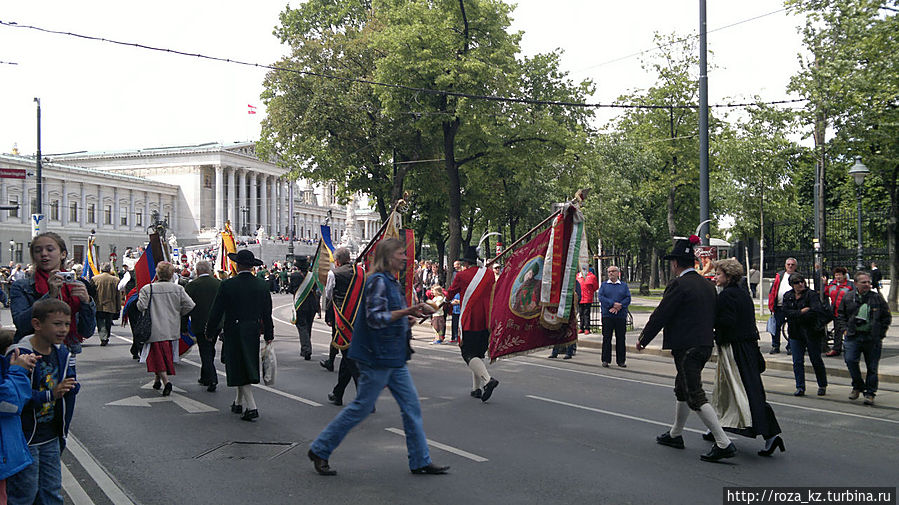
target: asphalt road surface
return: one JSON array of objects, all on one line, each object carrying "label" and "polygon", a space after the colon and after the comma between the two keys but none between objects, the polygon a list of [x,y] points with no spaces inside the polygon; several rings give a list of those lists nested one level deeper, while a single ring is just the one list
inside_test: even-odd
[{"label": "asphalt road surface", "polygon": [[[735,437],[739,455],[722,463],[705,463],[698,456],[711,446],[699,437],[704,429],[694,414],[687,423],[685,451],[656,445],[655,436],[667,429],[673,416],[672,362],[661,356],[630,355],[627,369],[601,367],[598,353],[581,349],[573,360],[548,360],[547,352],[500,361],[488,367],[501,383],[488,403],[470,397],[471,377],[455,346],[430,344],[430,327],[416,330],[415,353],[409,366],[420,396],[433,461],[452,466],[448,476],[419,476],[409,473],[399,408],[385,389],[374,413],[350,433],[330,459],[337,477],[318,477],[305,455],[310,442],[340,410],[325,399],[338,377],[320,367],[317,361],[326,355],[330,331],[320,320],[315,320],[313,361],[301,360],[295,327],[290,325],[289,298],[279,294],[275,296],[277,384],[254,391],[261,418],[245,423],[229,410],[235,390],[226,387],[221,362],[219,391],[210,393],[197,383],[200,359],[194,350],[176,366],[175,393],[166,400],[149,387],[153,377],[129,355],[130,332],[117,326],[109,346],[100,348],[96,337],[89,339],[78,359],[79,394],[64,463],[64,485],[67,503],[82,504],[454,504],[600,503],[605,504],[721,504],[724,486],[897,486],[899,410],[888,405],[868,409],[844,400],[849,387],[833,385],[828,397],[792,398],[791,377],[765,375],[770,398],[782,427],[787,451],[767,459],[756,454],[763,441]],[[355,390],[351,384],[344,402],[350,402]],[[705,378],[711,382],[713,370],[709,365]]]}]

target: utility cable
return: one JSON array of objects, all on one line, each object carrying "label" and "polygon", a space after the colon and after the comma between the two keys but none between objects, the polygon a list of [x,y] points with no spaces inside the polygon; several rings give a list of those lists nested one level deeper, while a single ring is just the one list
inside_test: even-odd
[{"label": "utility cable", "polygon": [[[358,78],[353,78],[311,71],[305,71],[239,60],[146,45],[141,43],[127,42],[70,32],[49,29],[30,25],[20,25],[14,22],[0,20],[0,26],[32,30],[40,32],[77,38],[148,50],[198,58],[207,60],[322,78],[389,88],[427,94],[496,102],[586,108],[629,109],[697,109],[698,105],[691,104],[667,105],[590,103],[534,99],[491,95],[484,95],[417,87]],[[710,104],[709,108],[738,108],[759,105],[774,105],[807,101],[807,99],[785,99],[776,101],[718,104]]]}]

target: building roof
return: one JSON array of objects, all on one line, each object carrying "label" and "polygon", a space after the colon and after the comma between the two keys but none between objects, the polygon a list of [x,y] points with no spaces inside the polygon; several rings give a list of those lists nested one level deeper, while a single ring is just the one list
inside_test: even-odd
[{"label": "building roof", "polygon": [[204,152],[226,152],[233,154],[248,156],[258,159],[255,155],[240,152],[236,149],[256,146],[254,142],[249,141],[239,142],[235,141],[230,143],[210,142],[193,145],[163,146],[135,149],[104,151],[80,151],[64,153],[51,154],[47,156],[59,158],[69,158],[73,159],[131,157],[193,153]]},{"label": "building roof", "polygon": [[[165,183],[140,177],[110,171],[73,166],[51,161],[42,163],[43,167],[66,170],[75,173],[80,173],[93,176],[100,176],[116,180],[135,182],[162,188],[177,190],[179,185]],[[22,165],[29,165],[34,166],[35,162],[35,156],[25,156],[9,154],[0,154],[0,161]]]}]

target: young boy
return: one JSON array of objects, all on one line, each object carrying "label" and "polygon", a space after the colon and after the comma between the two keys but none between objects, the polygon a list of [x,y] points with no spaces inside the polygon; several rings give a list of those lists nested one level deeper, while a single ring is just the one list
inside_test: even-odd
[{"label": "young boy", "polygon": [[65,441],[74,408],[75,396],[80,388],[75,376],[74,358],[62,343],[68,333],[71,318],[68,304],[57,299],[43,299],[34,303],[32,313],[33,335],[22,339],[13,349],[18,349],[22,355],[35,354],[38,359],[31,376],[32,391],[21,417],[23,430],[34,463],[7,480],[8,505],[30,505],[36,502],[46,505],[62,504],[60,455],[65,445]]},{"label": "young boy", "polygon": [[[23,355],[14,349],[9,355],[0,359],[0,504],[7,505],[6,479],[31,465],[33,462],[23,434],[20,413],[31,395],[30,374],[35,365],[36,355]],[[13,342],[16,329],[0,329],[0,354],[5,354],[7,349]]]}]

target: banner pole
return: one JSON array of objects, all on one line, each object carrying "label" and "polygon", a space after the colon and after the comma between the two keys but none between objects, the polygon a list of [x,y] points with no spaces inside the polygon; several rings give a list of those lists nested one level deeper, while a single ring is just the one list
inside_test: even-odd
[{"label": "banner pole", "polygon": [[[485,267],[489,267],[499,259],[515,249],[519,244],[529,237],[535,232],[561,213],[561,209],[556,211],[523,235],[511,245],[485,263]],[[584,201],[588,193],[589,189],[582,189],[577,191],[574,198],[568,202],[574,204],[579,203]]]},{"label": "banner pole", "polygon": [[374,245],[374,244],[378,242],[380,237],[385,230],[390,221],[393,217],[393,215],[399,204],[398,200],[394,205],[394,206],[390,213],[388,214],[388,218],[384,222],[361,253],[355,258],[354,264],[359,263],[365,256]]}]

